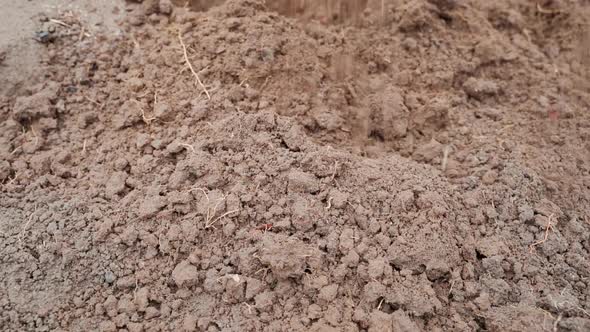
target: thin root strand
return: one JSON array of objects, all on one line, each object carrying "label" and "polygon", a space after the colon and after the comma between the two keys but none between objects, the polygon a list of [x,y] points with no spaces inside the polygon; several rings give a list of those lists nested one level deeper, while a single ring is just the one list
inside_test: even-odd
[{"label": "thin root strand", "polygon": [[535,242],[529,246],[529,251],[532,253],[535,247],[547,241],[548,239],[550,229],[551,230],[553,230],[553,225],[551,221],[553,217],[553,213],[552,215],[550,215],[547,222],[547,226],[546,226],[544,238],[540,240]]},{"label": "thin root strand", "polygon": [[208,99],[211,100],[211,97],[208,90],[202,82],[198,74],[194,69],[189,59],[187,51],[187,48],[182,38],[182,35],[179,29],[178,36],[179,40],[183,49],[184,58],[187,65],[195,78],[196,81],[203,90],[207,96]]}]

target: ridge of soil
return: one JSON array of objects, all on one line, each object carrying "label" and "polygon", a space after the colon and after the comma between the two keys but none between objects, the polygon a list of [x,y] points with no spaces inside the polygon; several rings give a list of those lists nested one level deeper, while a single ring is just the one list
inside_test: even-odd
[{"label": "ridge of soil", "polygon": [[84,34],[82,21],[64,18],[42,54],[42,75],[27,85],[2,87],[0,101],[0,326],[1,330],[68,331],[590,331],[590,259],[590,136],[587,2],[405,0],[328,2],[236,0],[187,2],[192,11],[166,0],[128,3],[121,33]]}]

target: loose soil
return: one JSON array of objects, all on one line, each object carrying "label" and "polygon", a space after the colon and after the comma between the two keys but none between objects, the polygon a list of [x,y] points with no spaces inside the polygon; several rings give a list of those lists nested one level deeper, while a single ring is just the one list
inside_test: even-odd
[{"label": "loose soil", "polygon": [[[0,331],[590,331],[590,30],[588,1],[466,0],[263,1],[259,0],[196,1],[145,0],[122,5],[120,29],[89,29],[83,17],[71,12],[41,17],[37,75],[0,84]],[[15,77],[28,69],[0,59],[1,70]]]}]

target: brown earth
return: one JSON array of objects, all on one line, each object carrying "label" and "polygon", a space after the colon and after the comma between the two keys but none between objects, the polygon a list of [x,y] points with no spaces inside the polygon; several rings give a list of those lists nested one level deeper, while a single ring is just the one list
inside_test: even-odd
[{"label": "brown earth", "polygon": [[[0,85],[0,330],[7,331],[590,331],[590,62],[589,3],[585,1],[457,1],[451,0],[277,1],[243,0],[178,2],[146,0],[126,4],[120,32],[87,32],[84,19],[70,14],[40,25],[51,32],[42,44],[41,67],[28,84],[10,82]],[[23,68],[9,63],[2,66],[16,78]]]}]

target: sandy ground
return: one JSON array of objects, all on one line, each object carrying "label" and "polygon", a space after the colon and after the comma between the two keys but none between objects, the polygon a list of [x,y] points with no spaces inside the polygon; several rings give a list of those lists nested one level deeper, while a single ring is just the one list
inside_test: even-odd
[{"label": "sandy ground", "polygon": [[[86,22],[86,26],[91,32],[106,33],[116,33],[118,28],[115,21],[121,16],[115,13],[121,12],[124,7],[124,1],[110,0],[89,1],[81,0],[74,1],[64,0],[20,1],[0,0],[0,20],[2,24],[0,28],[0,51],[5,58],[0,67],[0,92],[20,86],[25,82],[39,79],[41,71],[40,54],[43,49],[42,45],[34,40],[37,31],[43,28],[39,17],[54,18],[60,17],[63,13],[72,12]],[[12,68],[20,68],[17,72]]]},{"label": "sandy ground", "polygon": [[[2,1],[0,48],[5,55],[0,67],[0,331],[590,331],[590,91],[588,1],[329,0],[323,1],[277,0],[178,1],[146,0],[126,3],[79,1]],[[39,31],[48,33],[44,41],[31,39]]]}]

